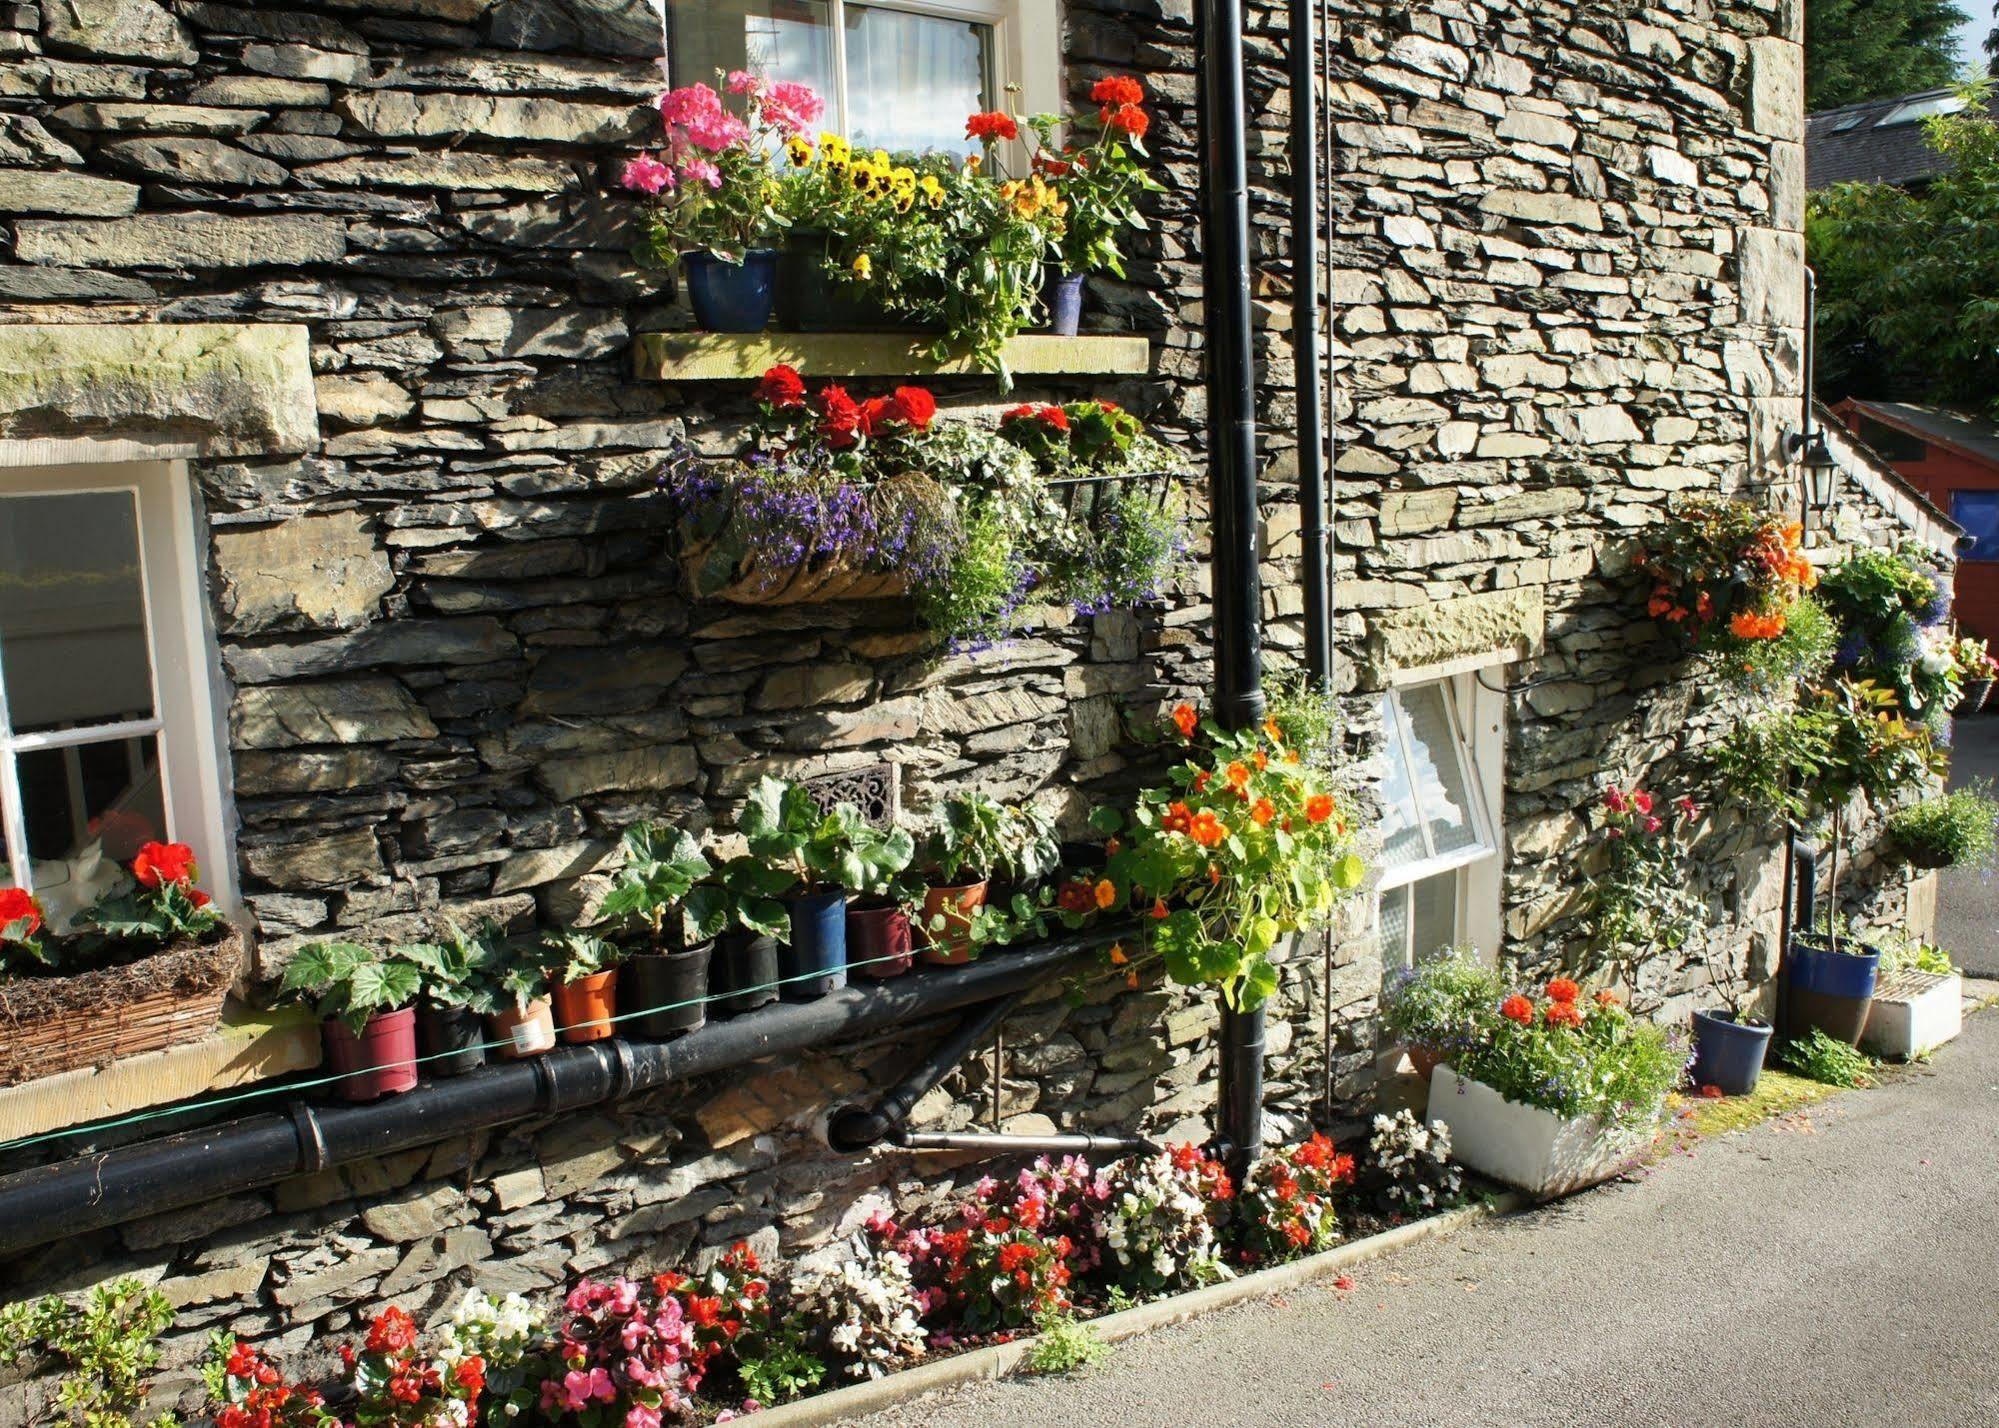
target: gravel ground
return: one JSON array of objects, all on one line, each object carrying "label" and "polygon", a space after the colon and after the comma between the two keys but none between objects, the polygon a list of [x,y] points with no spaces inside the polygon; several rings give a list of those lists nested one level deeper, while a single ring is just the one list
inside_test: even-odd
[{"label": "gravel ground", "polygon": [[[1937,939],[1968,972],[1987,977],[1999,977],[1999,877],[1988,869],[1946,869],[1941,875]],[[1999,784],[1999,715],[1987,714],[1955,722],[1950,786],[1961,787],[1981,779]]]},{"label": "gravel ground", "polygon": [[1349,1293],[1324,1286],[1242,1307],[1119,1346],[1109,1361],[1076,1378],[982,1384],[863,1420],[871,1428],[1043,1428],[1050,1423],[1175,1428],[1226,1424],[1651,1428],[1728,1423],[1746,1428],[1974,1428],[1999,1424],[1999,1013],[1987,1012],[1929,1065],[1893,1072],[1880,1090],[1853,1093],[1671,1158],[1638,1182],[1615,1185],[1358,1267]]}]

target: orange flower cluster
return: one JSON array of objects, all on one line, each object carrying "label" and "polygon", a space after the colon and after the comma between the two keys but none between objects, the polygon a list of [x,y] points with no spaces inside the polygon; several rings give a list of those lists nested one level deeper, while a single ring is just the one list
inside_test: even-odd
[{"label": "orange flower cluster", "polygon": [[1773,639],[1782,635],[1787,626],[1787,614],[1780,610],[1768,614],[1750,611],[1739,611],[1730,619],[1730,632],[1743,639]]}]

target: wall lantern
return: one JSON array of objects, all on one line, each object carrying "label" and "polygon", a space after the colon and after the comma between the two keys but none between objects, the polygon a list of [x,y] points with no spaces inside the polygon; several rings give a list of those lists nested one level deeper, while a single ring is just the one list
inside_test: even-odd
[{"label": "wall lantern", "polygon": [[1809,506],[1822,514],[1829,512],[1834,502],[1838,463],[1822,428],[1815,428],[1807,434],[1792,439],[1796,442],[1795,455],[1801,466]]}]

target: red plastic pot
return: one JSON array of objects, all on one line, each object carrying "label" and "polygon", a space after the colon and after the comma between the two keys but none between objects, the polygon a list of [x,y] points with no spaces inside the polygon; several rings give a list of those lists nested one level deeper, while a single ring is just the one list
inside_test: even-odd
[{"label": "red plastic pot", "polygon": [[[920,930],[924,943],[921,960],[934,965],[961,965],[974,959],[969,942],[969,928],[972,915],[987,902],[989,881],[981,880],[973,884],[926,889]],[[943,919],[942,931],[931,932],[932,923],[940,914]]]},{"label": "red plastic pot", "polygon": [[878,980],[907,973],[913,964],[913,934],[909,915],[898,903],[884,901],[850,903],[847,913],[847,954],[849,971]]},{"label": "red plastic pot", "polygon": [[607,1038],[613,1034],[612,1020],[615,1015],[617,969],[611,969],[557,984],[553,987],[554,1015],[562,1041],[573,1044],[587,1043]]},{"label": "red plastic pot", "polygon": [[412,1090],[418,1083],[415,1009],[408,1007],[372,1016],[358,1036],[336,1018],[322,1023],[322,1036],[328,1067],[344,1076],[335,1089],[342,1099],[361,1102]]}]

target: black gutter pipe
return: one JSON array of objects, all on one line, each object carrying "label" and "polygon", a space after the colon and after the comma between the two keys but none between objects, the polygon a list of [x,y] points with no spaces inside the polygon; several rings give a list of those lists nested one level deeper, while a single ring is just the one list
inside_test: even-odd
[{"label": "black gutter pipe", "polygon": [[903,1123],[919,1101],[994,1032],[1004,1018],[1014,1010],[1024,994],[1018,992],[967,1012],[960,1024],[871,1109],[851,1105],[835,1112],[828,1120],[826,1134],[829,1147],[843,1153],[860,1153],[877,1145]]},{"label": "black gutter pipe", "polygon": [[1114,928],[1092,934],[996,955],[967,966],[837,991],[812,1003],[787,1003],[707,1026],[668,1043],[614,1039],[556,1050],[529,1061],[491,1066],[466,1077],[423,1082],[415,1091],[369,1104],[314,1107],[298,1101],[285,1113],[266,1113],[0,1176],[0,1256],[363,1159],[434,1143],[451,1135],[578,1109],[847,1037],[869,1034],[1016,994],[1062,972],[1117,935]]},{"label": "black gutter pipe", "polygon": [[[1207,353],[1215,717],[1226,729],[1252,728],[1263,718],[1254,368],[1252,339],[1242,0],[1201,0],[1197,37],[1198,65],[1197,99],[1204,184],[1202,234]],[[1262,1132],[1264,1014],[1261,1009],[1240,1012],[1223,1003],[1220,1031],[1218,1137],[1238,1174],[1260,1153]]]},{"label": "black gutter pipe", "polygon": [[1292,208],[1290,234],[1293,291],[1292,322],[1297,418],[1298,501],[1300,505],[1306,672],[1313,688],[1330,695],[1333,687],[1328,501],[1325,443],[1325,396],[1320,355],[1319,136],[1317,77],[1319,38],[1314,12],[1315,0],[1291,0],[1289,68],[1291,119]]}]

